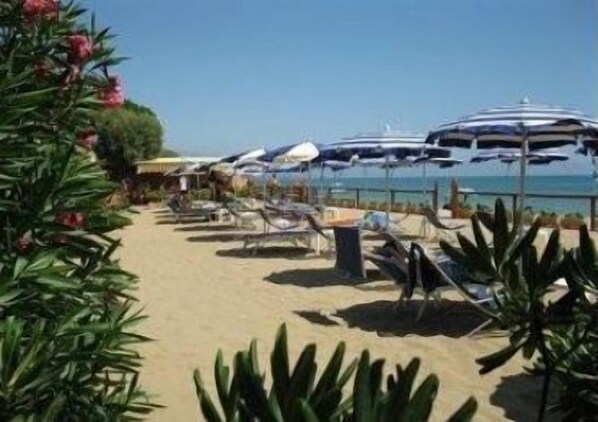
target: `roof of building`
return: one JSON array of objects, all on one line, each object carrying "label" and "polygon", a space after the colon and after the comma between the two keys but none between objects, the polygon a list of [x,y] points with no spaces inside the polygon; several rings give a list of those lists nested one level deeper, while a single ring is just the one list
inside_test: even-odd
[{"label": "roof of building", "polygon": [[184,165],[201,164],[206,164],[218,161],[220,157],[159,157],[149,160],[137,161],[135,164],[137,168],[137,174],[148,173],[165,173],[175,169]]}]

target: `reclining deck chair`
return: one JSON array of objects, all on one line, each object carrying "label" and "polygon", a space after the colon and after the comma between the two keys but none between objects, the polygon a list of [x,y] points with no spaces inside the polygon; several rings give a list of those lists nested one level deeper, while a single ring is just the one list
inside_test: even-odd
[{"label": "reclining deck chair", "polygon": [[287,241],[295,246],[299,246],[300,240],[309,246],[311,243],[311,236],[313,236],[313,231],[309,229],[304,229],[300,228],[298,223],[293,222],[280,218],[276,219],[272,218],[264,209],[258,209],[256,213],[261,217],[265,224],[265,231],[262,233],[253,233],[243,236],[244,244],[244,250],[253,244],[253,254],[255,255],[264,244],[277,241]]},{"label": "reclining deck chair", "polygon": [[309,225],[309,228],[313,230],[316,237],[316,253],[319,255],[321,251],[321,238],[327,243],[327,249],[332,251],[334,244],[334,231],[332,226],[325,226],[321,224],[317,217],[309,213],[304,215]]},{"label": "reclining deck chair", "polygon": [[192,218],[204,218],[209,219],[211,215],[218,211],[220,207],[215,205],[210,204],[199,208],[184,209],[181,203],[173,198],[172,198],[166,204],[174,218],[176,223],[181,222],[183,218],[187,217]]},{"label": "reclining deck chair", "polygon": [[247,228],[252,230],[256,228],[256,222],[260,220],[259,209],[252,209],[247,207],[243,204],[231,201],[224,204],[224,209],[229,213],[232,218],[234,222],[235,227],[240,227]]},{"label": "reclining deck chair", "polygon": [[493,320],[493,313],[494,299],[498,294],[491,285],[471,283],[467,275],[458,264],[447,257],[439,260],[430,258],[420,244],[413,243],[410,253],[409,266],[409,282],[406,286],[405,297],[410,298],[417,288],[421,289],[421,293],[424,297],[424,301],[418,311],[417,321],[422,317],[430,295],[437,300],[441,300],[441,292],[447,290],[455,290],[469,303],[482,313],[490,318],[467,335],[472,336],[488,326]]},{"label": "reclining deck chair", "polygon": [[455,232],[460,230],[467,226],[466,224],[462,224],[455,226],[449,226],[443,223],[439,218],[436,212],[432,208],[428,207],[424,207],[421,212],[424,219],[424,224],[429,223],[436,232],[438,238],[438,235],[450,232]]}]

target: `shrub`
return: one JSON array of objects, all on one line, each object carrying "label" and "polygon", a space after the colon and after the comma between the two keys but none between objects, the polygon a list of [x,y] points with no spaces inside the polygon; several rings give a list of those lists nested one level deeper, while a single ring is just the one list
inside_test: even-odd
[{"label": "shrub", "polygon": [[569,213],[562,217],[559,224],[566,229],[578,229],[585,224],[584,217],[581,213]]},{"label": "shrub", "polygon": [[113,255],[120,243],[110,233],[130,223],[127,212],[106,205],[116,188],[89,156],[95,140],[90,117],[103,107],[117,107],[125,100],[118,80],[109,74],[109,66],[119,63],[108,44],[109,32],[84,25],[83,10],[72,2],[29,2],[6,0],[0,5],[0,125],[2,136],[0,147],[0,197],[0,249],[0,334],[0,420],[117,420],[140,416],[152,410],[137,383],[141,358],[134,346],[148,339],[134,332],[134,326],[144,318],[132,309],[135,298],[131,294],[137,281],[135,276],[121,269]]},{"label": "shrub", "polygon": [[391,210],[394,212],[400,213],[404,212],[404,205],[401,203],[394,203],[393,205],[392,203]]},{"label": "shrub", "polygon": [[558,215],[554,212],[549,212],[542,210],[538,216],[537,217],[539,225],[543,227],[547,227],[554,228],[558,227]]},{"label": "shrub", "polygon": [[166,197],[166,193],[162,190],[154,190],[147,192],[145,195],[145,199],[149,202],[158,203],[164,201]]},{"label": "shrub", "polygon": [[[304,348],[292,370],[289,361],[286,329],[283,324],[278,332],[270,361],[270,367],[272,380],[270,390],[266,389],[266,378],[259,366],[255,340],[251,343],[249,350],[237,352],[232,370],[223,363],[222,352],[218,352],[214,369],[215,382],[221,409],[220,414],[205,387],[200,372],[196,369],[194,376],[197,394],[203,416],[208,421],[258,420],[263,421],[398,421],[402,420],[425,421],[429,419],[439,385],[438,377],[430,375],[416,388],[415,383],[420,363],[418,359],[414,359],[406,368],[396,366],[396,372],[389,375],[386,381],[386,389],[382,388],[384,359],[370,361],[369,352],[364,350],[359,361],[353,361],[343,369],[345,345],[340,342],[318,379],[317,374],[316,345],[310,344]],[[448,420],[455,421],[468,421],[472,419],[477,407],[475,400],[471,398]],[[344,399],[344,387],[355,373],[351,397]]]},{"label": "shrub", "polygon": [[211,193],[210,189],[205,189],[195,190],[196,189],[189,191],[189,196],[192,201],[194,201],[209,200],[211,197]]}]

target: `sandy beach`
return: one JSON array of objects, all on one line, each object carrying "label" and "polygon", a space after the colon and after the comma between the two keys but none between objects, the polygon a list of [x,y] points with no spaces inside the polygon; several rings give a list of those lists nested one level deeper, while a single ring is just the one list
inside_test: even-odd
[{"label": "sandy beach", "polygon": [[423,362],[420,376],[435,372],[440,377],[441,385],[432,420],[442,420],[473,394],[480,404],[476,420],[533,420],[535,396],[541,386],[523,375],[522,361],[518,358],[491,374],[480,376],[474,359],[497,350],[507,341],[501,337],[468,338],[465,334],[480,323],[480,318],[455,295],[447,295],[440,309],[430,308],[419,323],[415,322],[416,302],[395,313],[392,308],[400,293],[393,283],[372,270],[367,283],[340,279],[333,272],[334,261],[304,250],[284,247],[267,249],[254,257],[243,252],[241,242],[234,240],[235,230],[221,224],[189,221],[175,224],[160,210],[141,210],[134,218],[134,224],[122,233],[123,245],[120,255],[124,268],[139,275],[140,282],[137,294],[148,318],[140,331],[156,340],[142,347],[145,362],[142,373],[142,384],[164,408],[153,413],[149,419],[157,421],[201,421],[192,379],[192,370],[199,367],[210,388],[213,384],[213,364],[217,350],[221,347],[228,363],[236,351],[247,346],[252,338],[258,339],[261,367],[267,367],[275,332],[281,323],[287,323],[293,362],[302,346],[310,342],[317,343],[321,366],[327,361],[338,341],[345,341],[350,356],[357,356],[365,348],[370,349],[372,356],[386,358],[386,368],[408,363],[411,358],[420,357]]}]

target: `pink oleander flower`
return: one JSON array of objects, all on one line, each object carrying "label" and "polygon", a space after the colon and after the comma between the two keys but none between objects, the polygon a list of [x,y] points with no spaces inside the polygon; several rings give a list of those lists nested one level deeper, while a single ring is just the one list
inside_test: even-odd
[{"label": "pink oleander flower", "polygon": [[67,36],[67,43],[69,47],[69,61],[72,63],[81,64],[87,62],[91,57],[93,53],[94,48],[91,40],[88,36],[81,34],[75,34]]},{"label": "pink oleander flower", "polygon": [[124,104],[125,100],[123,89],[120,83],[120,78],[113,76],[109,78],[107,86],[99,92],[99,97],[103,102],[104,106],[107,108],[116,108],[120,107]]},{"label": "pink oleander flower", "polygon": [[42,18],[45,19],[53,19],[57,17],[59,8],[59,0],[24,0],[22,8],[23,14],[26,19],[33,20]]},{"label": "pink oleander flower", "polygon": [[98,139],[98,135],[93,130],[89,130],[83,132],[78,135],[76,140],[76,144],[90,151],[96,144]]},{"label": "pink oleander flower", "polygon": [[60,213],[55,216],[55,222],[66,227],[73,229],[78,229],[83,227],[85,223],[85,219],[82,213]]}]

